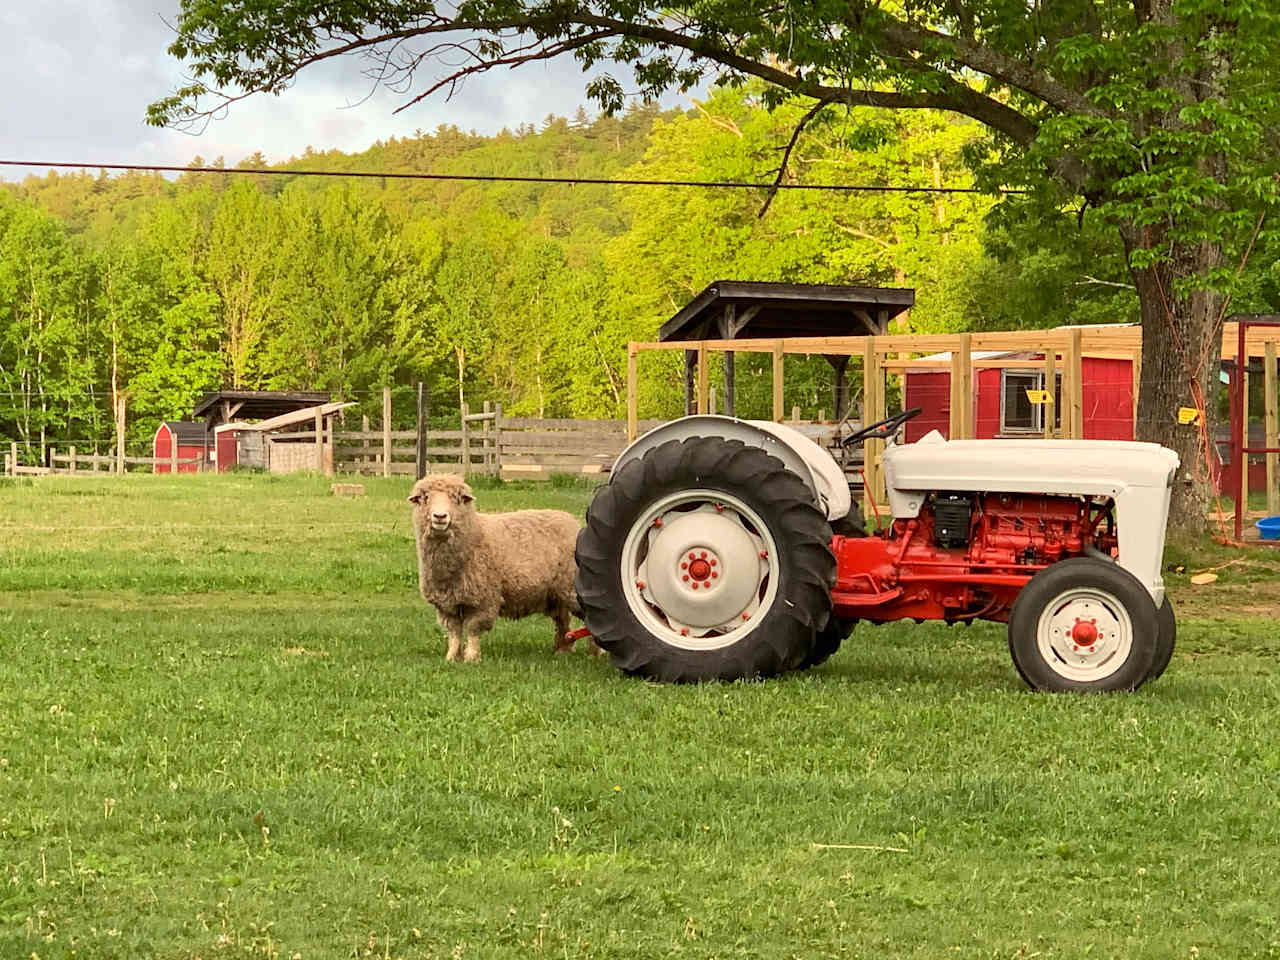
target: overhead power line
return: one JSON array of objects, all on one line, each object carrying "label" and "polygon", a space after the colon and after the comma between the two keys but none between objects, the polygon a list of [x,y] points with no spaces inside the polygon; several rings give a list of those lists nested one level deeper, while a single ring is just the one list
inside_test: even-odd
[{"label": "overhead power line", "polygon": [[[709,188],[751,190],[798,190],[863,193],[986,194],[993,192],[971,187],[902,186],[859,184],[829,184],[767,183],[740,181],[659,180],[615,178],[567,177],[423,173],[232,168],[110,163],[80,163],[18,160],[0,160],[0,166],[115,170],[236,175],[345,178],[553,184]],[[1027,190],[1000,188],[994,192],[1000,194],[1025,194]]]}]

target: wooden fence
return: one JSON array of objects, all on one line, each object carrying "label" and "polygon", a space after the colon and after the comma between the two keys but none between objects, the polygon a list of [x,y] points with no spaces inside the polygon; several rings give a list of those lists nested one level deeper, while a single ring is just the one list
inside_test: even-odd
[{"label": "wooden fence", "polygon": [[[511,478],[545,478],[556,473],[595,474],[607,472],[627,443],[626,420],[511,418],[504,416],[501,405],[486,404],[481,412],[473,412],[465,404],[456,428],[413,431],[370,430],[367,421],[359,431],[334,431],[334,472],[373,475],[416,475],[420,470]],[[642,421],[647,430],[665,421]],[[419,441],[424,453],[419,464]]]}]

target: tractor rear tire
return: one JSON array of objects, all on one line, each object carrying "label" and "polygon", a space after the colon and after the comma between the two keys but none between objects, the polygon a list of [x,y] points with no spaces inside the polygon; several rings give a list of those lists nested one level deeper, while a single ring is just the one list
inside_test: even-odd
[{"label": "tractor rear tire", "polygon": [[1158,636],[1155,656],[1152,667],[1146,678],[1148,682],[1158,679],[1164,673],[1171,661],[1176,641],[1176,617],[1167,593],[1157,613]]},{"label": "tractor rear tire", "polygon": [[596,494],[577,542],[577,590],[586,626],[617,667],[626,673],[667,682],[727,681],[774,675],[803,667],[813,655],[815,636],[828,625],[836,568],[829,526],[806,483],[763,449],[715,436],[665,442],[627,464]]},{"label": "tractor rear tire", "polygon": [[1084,557],[1062,560],[1037,573],[1017,595],[1008,624],[1009,649],[1018,672],[1032,689],[1055,692],[1108,692],[1136,690],[1149,678],[1155,660],[1160,630],[1156,608],[1146,588],[1131,573],[1112,563]]}]

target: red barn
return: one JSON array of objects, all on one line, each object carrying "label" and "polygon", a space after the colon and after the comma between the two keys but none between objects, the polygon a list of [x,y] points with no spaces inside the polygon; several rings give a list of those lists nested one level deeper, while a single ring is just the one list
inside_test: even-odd
[{"label": "red barn", "polygon": [[[1061,410],[1062,377],[1060,368],[1053,386],[1046,385],[1044,367],[977,368],[973,371],[975,439],[1034,437],[1044,436],[1044,416]],[[1133,440],[1133,371],[1130,359],[1082,357],[1083,435],[1084,439]],[[950,416],[950,372],[945,370],[910,370],[905,373],[904,408],[923,407],[923,413],[906,424],[906,440],[911,443],[935,428],[947,436]],[[973,361],[989,359],[1007,362],[1019,359],[1043,362],[1044,354],[997,351],[973,351]],[[1055,402],[1052,406],[1032,403],[1026,392],[1053,389]],[[950,362],[949,352],[924,358],[936,362]],[[1055,428],[1060,427],[1060,417],[1055,419]]]},{"label": "red barn", "polygon": [[[170,421],[161,423],[153,440],[153,457],[167,462],[171,457],[175,440],[177,444],[177,456],[179,460],[193,459],[198,462],[178,463],[178,473],[187,473],[198,472],[199,468],[208,458],[208,441],[205,424],[201,422]],[[160,474],[168,474],[172,468],[169,462],[154,463],[154,472]]]}]

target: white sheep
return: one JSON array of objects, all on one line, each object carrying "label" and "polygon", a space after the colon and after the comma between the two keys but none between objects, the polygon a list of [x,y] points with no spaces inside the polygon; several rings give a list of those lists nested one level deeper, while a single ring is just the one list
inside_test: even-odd
[{"label": "white sheep", "polygon": [[547,614],[555,621],[555,653],[572,649],[573,641],[565,639],[572,614],[581,614],[574,587],[575,570],[574,548],[580,525],[567,511],[529,510],[484,515],[475,509],[473,490],[459,477],[448,474],[430,474],[417,482],[410,497],[417,548],[421,597],[434,606],[447,637],[446,660],[474,662],[480,660],[480,635],[491,629],[498,617],[516,619],[535,614]]}]

